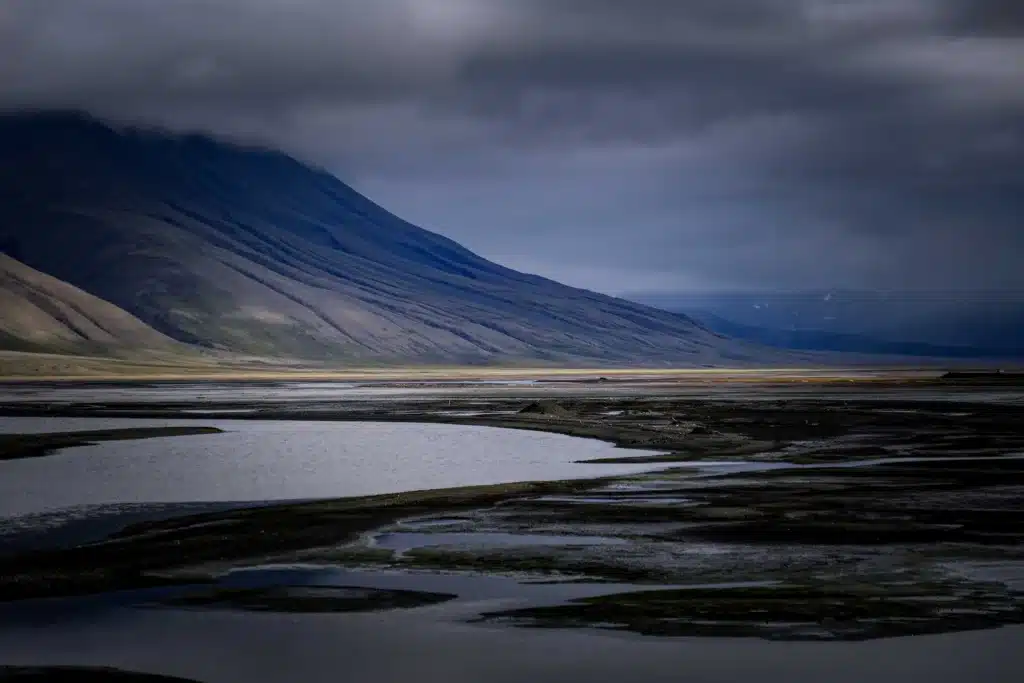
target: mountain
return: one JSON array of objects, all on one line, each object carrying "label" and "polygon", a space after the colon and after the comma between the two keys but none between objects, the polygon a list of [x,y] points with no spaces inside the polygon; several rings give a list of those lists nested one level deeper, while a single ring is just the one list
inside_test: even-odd
[{"label": "mountain", "polygon": [[884,292],[862,291],[807,291],[799,292],[700,293],[683,295],[651,294],[635,297],[638,301],[689,315],[715,331],[734,337],[781,348],[957,358],[1024,358],[1024,295],[1013,292]]},{"label": "mountain", "polygon": [[698,365],[762,362],[772,355],[714,333],[685,316],[566,286],[499,266],[446,239],[396,217],[327,173],[276,152],[218,142],[206,137],[112,127],[76,113],[5,114],[0,124],[0,252],[112,304],[173,339],[202,347],[269,356],[346,361],[399,361],[461,363],[512,361],[651,363]]},{"label": "mountain", "polygon": [[864,335],[825,331],[817,329],[770,328],[747,325],[730,321],[705,311],[691,311],[691,315],[710,329],[733,338],[782,349],[805,351],[823,351],[843,353],[869,354],[883,356],[905,356],[949,359],[1024,358],[1024,353],[998,348],[932,344],[921,342],[891,341]]},{"label": "mountain", "polygon": [[13,350],[61,350],[73,353],[112,352],[140,349],[150,351],[175,349],[178,345],[172,340],[121,309],[63,282],[29,267],[0,253],[0,347]]}]

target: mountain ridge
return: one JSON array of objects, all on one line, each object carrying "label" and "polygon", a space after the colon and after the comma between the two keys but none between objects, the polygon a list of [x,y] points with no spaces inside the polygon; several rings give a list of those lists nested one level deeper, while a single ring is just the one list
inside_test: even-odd
[{"label": "mountain ridge", "polygon": [[514,271],[484,259],[446,237],[416,227],[375,204],[322,169],[310,167],[279,152],[223,143],[201,136],[115,128],[78,114],[0,115],[0,252],[121,308],[162,333],[182,342],[213,349],[300,358],[474,363],[532,359],[555,362],[597,361],[642,364],[712,365],[757,362],[773,354],[714,333],[689,318]]},{"label": "mountain ridge", "polygon": [[686,314],[714,330],[732,337],[783,348],[810,350],[876,353],[893,351],[910,356],[939,356],[963,358],[1024,358],[1024,291],[894,291],[840,290],[832,289],[783,292],[715,292],[676,294],[650,294],[633,296],[638,302]]},{"label": "mountain ridge", "polygon": [[993,348],[934,344],[923,342],[892,341],[859,334],[823,331],[811,328],[795,329],[761,327],[737,323],[705,311],[687,311],[710,328],[731,337],[782,349],[813,352],[830,352],[884,356],[904,356],[920,358],[943,359],[1011,360],[1024,358],[1024,352],[1005,348]]}]

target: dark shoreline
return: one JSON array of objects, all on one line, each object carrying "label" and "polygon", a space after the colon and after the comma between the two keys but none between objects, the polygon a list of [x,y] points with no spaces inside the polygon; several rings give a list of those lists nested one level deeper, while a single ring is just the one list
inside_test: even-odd
[{"label": "dark shoreline", "polygon": [[106,667],[38,666],[40,667],[0,666],[0,681],[32,683],[197,683],[188,679],[169,676],[141,673]]},{"label": "dark shoreline", "polygon": [[105,442],[137,440],[155,438],[223,433],[219,428],[200,426],[174,426],[167,427],[131,428],[36,434],[0,434],[0,461],[44,457],[69,448],[94,445]]}]

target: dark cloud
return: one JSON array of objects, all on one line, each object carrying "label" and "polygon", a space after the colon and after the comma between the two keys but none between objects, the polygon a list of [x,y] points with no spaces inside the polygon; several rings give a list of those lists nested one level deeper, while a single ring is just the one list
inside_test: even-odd
[{"label": "dark cloud", "polygon": [[1019,36],[1024,30],[1024,5],[1016,0],[947,0],[942,7],[947,28],[959,35]]},{"label": "dark cloud", "polygon": [[77,107],[108,117],[258,140],[326,165],[391,209],[508,264],[610,292],[697,287],[1024,287],[1024,273],[1010,256],[1024,249],[1024,24],[1024,5],[1013,0],[363,0],[8,0],[0,5],[0,108]]}]

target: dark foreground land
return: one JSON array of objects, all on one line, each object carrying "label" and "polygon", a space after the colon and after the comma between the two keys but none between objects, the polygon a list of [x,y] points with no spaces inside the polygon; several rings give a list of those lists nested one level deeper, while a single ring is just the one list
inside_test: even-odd
[{"label": "dark foreground land", "polygon": [[160,427],[96,430],[77,432],[34,434],[16,434],[12,435],[0,434],[0,461],[49,456],[62,449],[92,445],[108,441],[123,441],[153,438],[221,433],[219,429],[211,427],[173,426],[175,427]]},{"label": "dark foreground land", "polygon": [[185,679],[173,677],[123,671],[111,668],[67,667],[0,667],[0,681],[15,683],[191,683]]},{"label": "dark foreground land", "polygon": [[[796,640],[862,640],[982,629],[1024,623],[1024,406],[986,400],[933,401],[904,392],[895,396],[823,390],[818,394],[763,396],[759,399],[624,395],[528,399],[495,395],[408,401],[394,399],[314,406],[267,402],[251,405],[253,419],[394,420],[500,426],[585,436],[664,453],[641,458],[653,471],[626,477],[489,486],[258,507],[132,524],[105,539],[78,546],[41,549],[0,557],[0,599],[12,606],[32,604],[32,599],[107,594],[118,603],[153,609],[309,614],[415,610],[453,604],[461,622],[540,628],[600,628],[656,636],[706,636]],[[124,403],[64,409],[65,414],[169,417],[196,404],[157,405]],[[52,407],[4,406],[6,414],[54,414]],[[616,461],[639,461],[625,449]],[[479,602],[481,591],[499,603]]]}]

